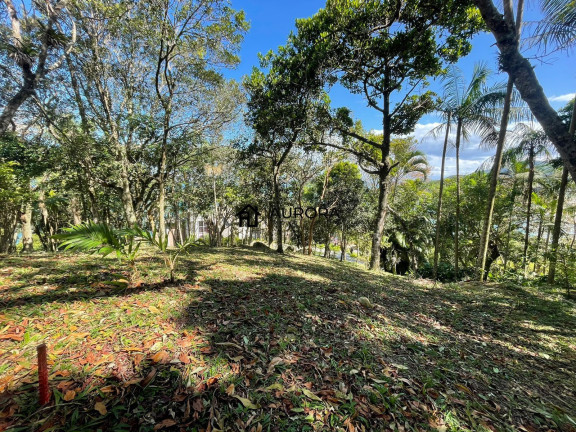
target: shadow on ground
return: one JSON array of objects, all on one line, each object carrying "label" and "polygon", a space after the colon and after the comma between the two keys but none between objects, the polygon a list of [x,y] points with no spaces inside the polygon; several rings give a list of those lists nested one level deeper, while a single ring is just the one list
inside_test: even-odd
[{"label": "shadow on ground", "polygon": [[[60,386],[62,396],[74,389],[74,399],[39,411],[34,402],[34,383],[24,383],[3,396],[0,408],[24,428],[67,430],[255,430],[288,431],[319,430],[575,430],[568,417],[576,405],[575,304],[518,286],[463,284],[440,285],[363,271],[352,264],[301,256],[286,256],[243,249],[200,249],[185,262],[185,271],[186,299],[170,317],[178,329],[173,346],[168,343],[131,352],[114,352],[114,366],[100,374],[93,370],[53,378],[52,387]],[[25,302],[92,300],[92,290],[81,292],[16,297],[2,306],[15,309]],[[149,291],[163,295],[164,287],[151,284],[123,297]],[[361,307],[359,297],[368,297],[372,307]],[[95,410],[97,402],[105,405],[105,413]]]}]

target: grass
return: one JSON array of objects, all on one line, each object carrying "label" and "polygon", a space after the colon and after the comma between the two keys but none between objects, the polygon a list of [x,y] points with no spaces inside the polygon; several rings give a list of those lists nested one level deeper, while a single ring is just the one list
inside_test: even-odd
[{"label": "grass", "polygon": [[[123,268],[115,260],[85,255],[38,255],[2,258],[0,274],[0,430],[134,430],[241,431],[372,430],[507,431],[576,431],[576,305],[557,292],[506,284],[440,284],[370,272],[350,264],[316,257],[284,256],[242,248],[200,249],[183,259],[177,283],[166,283],[160,256],[149,254],[138,260],[142,280],[132,289],[119,282]],[[52,404],[40,408],[37,399],[36,346],[44,341],[48,347]],[[364,295],[374,306],[364,309],[357,300]]]}]

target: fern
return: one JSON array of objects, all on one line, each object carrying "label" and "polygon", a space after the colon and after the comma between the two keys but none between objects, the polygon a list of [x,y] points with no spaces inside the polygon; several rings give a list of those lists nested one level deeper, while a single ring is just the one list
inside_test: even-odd
[{"label": "fern", "polygon": [[162,254],[164,263],[170,274],[170,282],[174,282],[174,273],[179,257],[184,253],[188,253],[191,248],[201,245],[202,241],[196,241],[192,236],[182,243],[172,248],[168,246],[168,236],[161,236],[156,231],[150,232],[137,227],[125,229],[114,229],[104,223],[85,222],[65,229],[63,233],[54,235],[53,238],[60,241],[65,250],[71,249],[88,253],[98,253],[104,257],[112,253],[116,255],[118,259],[128,261],[131,271],[130,278],[134,279],[137,272],[135,263],[141,244],[145,242],[155,246]]},{"label": "fern", "polygon": [[131,249],[130,244],[134,243],[135,233],[131,230],[116,230],[103,223],[86,222],[64,229],[64,233],[54,235],[53,238],[60,241],[65,250],[71,249],[89,253],[98,253],[106,256],[114,252],[119,259],[125,257],[129,254],[127,249]]},{"label": "fern", "polygon": [[116,230],[104,223],[85,222],[65,229],[63,233],[55,235],[51,238],[61,241],[60,246],[67,250],[73,250],[80,251],[92,254],[95,253],[101,254],[104,258],[113,252],[120,261],[125,260],[128,262],[130,269],[130,280],[131,284],[137,278],[136,258],[139,251],[142,240],[137,238],[141,230],[137,228]]}]

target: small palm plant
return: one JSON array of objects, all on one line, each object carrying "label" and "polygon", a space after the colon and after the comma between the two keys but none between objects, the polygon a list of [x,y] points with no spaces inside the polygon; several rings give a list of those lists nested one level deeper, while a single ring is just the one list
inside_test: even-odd
[{"label": "small palm plant", "polygon": [[169,247],[168,237],[159,235],[156,231],[150,232],[137,227],[125,229],[114,229],[103,223],[86,222],[65,229],[63,233],[53,236],[54,239],[62,241],[61,245],[67,250],[71,249],[91,253],[100,253],[103,257],[115,252],[119,260],[127,260],[130,270],[130,286],[137,277],[136,258],[142,242],[149,243],[159,249],[163,257],[164,264],[169,271],[171,284],[175,281],[174,274],[178,260],[183,253],[188,253],[192,247],[198,246],[202,243],[195,240],[192,236],[182,243],[173,247]]},{"label": "small palm plant", "polygon": [[175,280],[174,273],[177,262],[181,254],[189,252],[191,248],[198,246],[202,243],[195,240],[193,236],[191,236],[182,243],[177,244],[174,248],[169,248],[168,236],[159,236],[156,231],[151,232],[143,230],[137,228],[138,236],[142,238],[147,242],[158,248],[162,254],[165,266],[170,271],[170,281],[172,284]]},{"label": "small palm plant", "polygon": [[119,261],[127,261],[129,268],[129,281],[131,285],[137,277],[138,273],[136,266],[136,258],[139,251],[142,240],[139,236],[139,229],[114,229],[104,223],[85,222],[65,229],[63,233],[52,236],[55,240],[61,241],[60,246],[65,248],[65,250],[71,249],[91,253],[96,253],[100,254],[104,257],[114,252]]}]

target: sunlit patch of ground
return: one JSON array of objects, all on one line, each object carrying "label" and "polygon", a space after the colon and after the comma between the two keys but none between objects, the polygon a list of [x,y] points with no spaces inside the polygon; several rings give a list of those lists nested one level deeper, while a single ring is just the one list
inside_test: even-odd
[{"label": "sunlit patch of ground", "polygon": [[[201,249],[182,260],[174,285],[163,281],[168,276],[159,257],[149,254],[139,259],[140,279],[134,288],[114,285],[125,269],[116,260],[84,255],[42,255],[2,258],[0,281],[0,428],[11,425],[22,430],[246,430],[250,431],[355,430],[561,430],[576,431],[576,306],[557,293],[509,285],[466,283],[445,285],[369,272],[352,264],[299,255],[280,255],[243,249]],[[48,345],[52,404],[42,409],[37,405],[36,346],[44,341]],[[374,307],[364,308],[357,299],[367,296]]]}]

